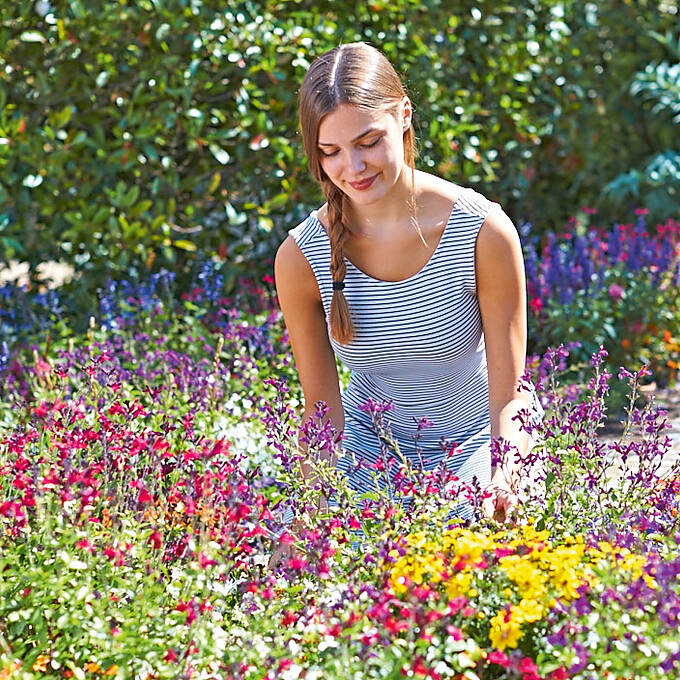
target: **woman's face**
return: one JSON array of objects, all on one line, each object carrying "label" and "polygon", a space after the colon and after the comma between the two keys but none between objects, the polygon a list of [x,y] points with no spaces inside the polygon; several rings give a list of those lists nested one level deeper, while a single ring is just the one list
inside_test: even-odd
[{"label": "woman's face", "polygon": [[373,203],[385,197],[398,181],[405,166],[404,155],[403,134],[410,124],[411,110],[410,103],[406,97],[399,108],[398,115],[377,111],[368,111],[343,103],[322,119],[318,134],[318,144],[321,166],[330,180],[354,202],[361,204]]}]

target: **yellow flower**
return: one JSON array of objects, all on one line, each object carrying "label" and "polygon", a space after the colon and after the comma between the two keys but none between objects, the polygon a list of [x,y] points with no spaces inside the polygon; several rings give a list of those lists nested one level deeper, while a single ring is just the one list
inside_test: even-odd
[{"label": "yellow flower", "polygon": [[563,570],[553,578],[553,583],[560,597],[566,600],[573,600],[579,598],[578,588],[583,584],[583,580],[579,576],[579,575],[568,570]]},{"label": "yellow flower", "polygon": [[521,624],[534,622],[540,620],[545,612],[543,606],[539,601],[531,599],[522,599],[518,605],[511,605],[511,616]]},{"label": "yellow flower", "polygon": [[631,572],[634,578],[640,578],[643,573],[643,569],[647,561],[645,557],[641,555],[627,554],[622,554],[618,566],[623,569]]},{"label": "yellow flower", "polygon": [[446,591],[449,598],[455,598],[462,595],[466,595],[471,585],[473,579],[473,575],[468,569],[454,574],[446,583]]},{"label": "yellow flower", "polygon": [[643,579],[648,586],[648,587],[652,589],[657,589],[658,585],[656,581],[653,577],[646,573],[642,574]]},{"label": "yellow flower", "polygon": [[510,614],[505,610],[500,610],[491,620],[491,628],[489,634],[489,638],[493,646],[502,651],[507,648],[512,648],[517,647],[518,643],[522,636],[520,623],[513,618],[511,612]]},{"label": "yellow flower", "polygon": [[527,556],[521,557],[517,555],[510,555],[501,558],[498,563],[516,585],[520,596],[524,597],[528,597],[536,599],[544,593],[546,578],[542,572]]},{"label": "yellow flower", "polygon": [[418,585],[422,585],[426,578],[433,583],[441,581],[441,573],[444,568],[444,563],[440,555],[427,554],[426,552],[422,554],[408,554],[400,558],[391,569],[390,580],[390,584],[393,590],[396,594],[404,594],[407,590],[407,582],[409,581]]}]

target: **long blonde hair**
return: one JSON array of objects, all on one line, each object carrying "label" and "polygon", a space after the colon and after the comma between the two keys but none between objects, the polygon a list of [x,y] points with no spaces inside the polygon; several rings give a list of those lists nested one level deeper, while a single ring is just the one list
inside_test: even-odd
[{"label": "long blonde hair", "polygon": [[[322,168],[318,142],[318,130],[323,117],[335,110],[341,104],[349,104],[366,110],[396,113],[406,93],[402,83],[391,63],[379,50],[365,43],[349,43],[337,47],[319,56],[311,65],[302,83],[299,95],[299,113],[303,142],[310,170],[315,180],[321,185],[327,204],[328,228],[331,251],[330,269],[333,282],[343,282],[346,275],[344,244],[350,232],[346,222],[348,213],[348,198],[328,177]],[[355,332],[346,297],[341,290],[334,290],[330,306],[329,319],[331,334],[336,341],[345,344],[353,340]],[[414,181],[415,138],[412,125],[404,133],[404,160],[412,172],[412,185]]]}]

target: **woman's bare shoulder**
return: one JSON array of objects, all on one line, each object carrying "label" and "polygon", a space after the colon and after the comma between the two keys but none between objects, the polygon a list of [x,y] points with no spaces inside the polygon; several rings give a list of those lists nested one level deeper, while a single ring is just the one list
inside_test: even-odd
[{"label": "woman's bare shoulder", "polygon": [[325,231],[328,233],[328,205],[329,204],[325,203],[317,209],[310,214],[317,219]]},{"label": "woman's bare shoulder", "polygon": [[431,200],[455,203],[464,192],[469,190],[468,188],[457,184],[444,178],[434,174],[421,171],[416,171],[416,183],[419,188],[419,194],[426,200]]},{"label": "woman's bare shoulder", "polygon": [[433,174],[420,171],[416,171],[416,182],[418,197],[419,208],[425,213],[433,212],[436,214],[447,212],[468,189],[455,183]]},{"label": "woman's bare shoulder", "polygon": [[305,297],[320,299],[320,294],[313,269],[292,235],[288,235],[280,245],[275,256],[274,265],[275,283],[280,295],[286,291],[295,289]]}]

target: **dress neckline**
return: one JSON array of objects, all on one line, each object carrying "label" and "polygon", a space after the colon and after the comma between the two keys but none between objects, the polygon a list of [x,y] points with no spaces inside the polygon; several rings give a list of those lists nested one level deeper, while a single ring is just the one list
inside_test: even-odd
[{"label": "dress neckline", "polygon": [[[453,216],[459,201],[465,189],[462,189],[452,206],[445,226],[434,250],[423,266],[415,273],[407,278],[393,281],[381,279],[371,276],[355,265],[345,255],[344,259],[347,265],[364,277],[372,281],[382,284],[401,284],[409,282],[422,274],[431,264],[436,258],[441,248],[448,231],[453,220]],[[316,215],[316,211],[312,211],[309,216],[317,225],[321,230],[330,244],[330,239],[323,225]]]}]

